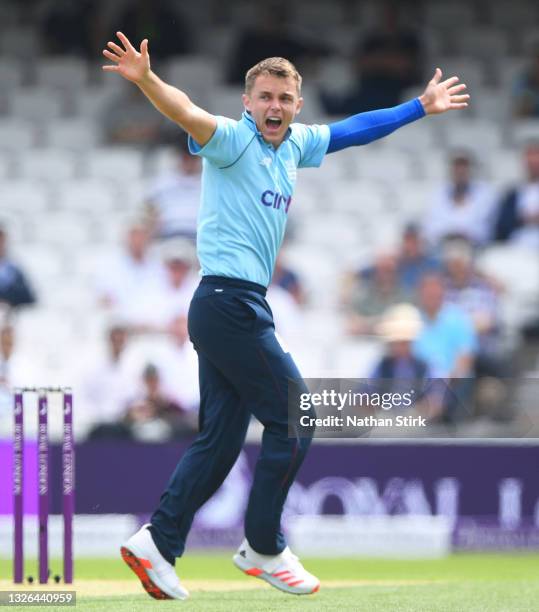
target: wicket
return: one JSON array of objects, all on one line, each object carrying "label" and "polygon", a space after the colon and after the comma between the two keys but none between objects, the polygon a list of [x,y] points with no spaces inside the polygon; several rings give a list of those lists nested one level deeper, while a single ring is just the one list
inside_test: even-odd
[{"label": "wicket", "polygon": [[38,476],[38,547],[39,581],[42,585],[48,582],[49,572],[48,545],[49,491],[48,393],[61,393],[63,398],[62,484],[62,505],[64,532],[63,536],[63,577],[65,583],[73,583],[73,551],[72,547],[74,507],[74,466],[73,401],[71,389],[54,387],[46,388],[23,387],[14,390],[13,490],[14,498],[14,551],[13,578],[15,583],[22,583],[24,579],[24,549],[23,540],[24,502],[24,394],[34,392],[38,394],[38,432],[37,436]]}]

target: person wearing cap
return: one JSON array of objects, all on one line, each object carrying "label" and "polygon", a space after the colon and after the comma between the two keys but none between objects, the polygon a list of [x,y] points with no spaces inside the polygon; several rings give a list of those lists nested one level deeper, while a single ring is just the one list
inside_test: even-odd
[{"label": "person wearing cap", "polygon": [[419,334],[423,326],[419,310],[410,303],[399,303],[386,310],[376,330],[385,343],[386,349],[383,356],[376,366],[371,376],[373,378],[413,380],[422,380],[426,378],[428,373],[428,365],[424,360],[414,355],[413,350],[413,343]]}]

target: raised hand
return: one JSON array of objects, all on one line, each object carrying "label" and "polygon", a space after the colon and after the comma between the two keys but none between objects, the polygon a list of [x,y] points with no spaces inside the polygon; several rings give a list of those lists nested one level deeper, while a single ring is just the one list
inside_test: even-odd
[{"label": "raised hand", "polygon": [[440,68],[436,68],[433,78],[429,82],[424,92],[419,98],[427,114],[439,114],[451,110],[467,108],[470,95],[461,93],[466,90],[466,85],[458,82],[460,77],[454,76],[441,82],[442,72]]},{"label": "raised hand", "polygon": [[141,43],[139,52],[134,48],[126,36],[121,32],[117,32],[118,37],[123,46],[122,47],[111,41],[107,42],[108,49],[103,50],[103,55],[116,64],[103,66],[103,70],[109,72],[116,72],[131,82],[138,83],[150,72],[150,61],[148,51],[148,40],[144,39]]}]

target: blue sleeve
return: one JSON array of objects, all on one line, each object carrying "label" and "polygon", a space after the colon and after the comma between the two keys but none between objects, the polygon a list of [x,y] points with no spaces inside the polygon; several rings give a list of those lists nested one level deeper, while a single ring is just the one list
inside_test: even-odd
[{"label": "blue sleeve", "polygon": [[419,99],[415,99],[394,107],[361,113],[335,123],[329,124],[330,134],[330,139],[327,153],[335,152],[351,146],[363,145],[388,135],[400,127],[425,116],[425,111]]}]

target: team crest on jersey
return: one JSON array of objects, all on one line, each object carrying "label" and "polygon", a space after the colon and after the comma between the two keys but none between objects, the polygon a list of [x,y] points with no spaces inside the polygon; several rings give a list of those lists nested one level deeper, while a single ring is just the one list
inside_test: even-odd
[{"label": "team crest on jersey", "polygon": [[270,166],[272,162],[272,158],[268,156],[267,157],[263,157],[260,162],[260,166],[261,165],[265,167],[269,167]]},{"label": "team crest on jersey", "polygon": [[295,164],[294,161],[289,159],[285,161],[285,165],[288,177],[290,181],[295,181],[297,176],[297,169]]}]

